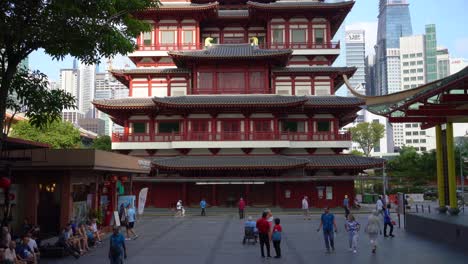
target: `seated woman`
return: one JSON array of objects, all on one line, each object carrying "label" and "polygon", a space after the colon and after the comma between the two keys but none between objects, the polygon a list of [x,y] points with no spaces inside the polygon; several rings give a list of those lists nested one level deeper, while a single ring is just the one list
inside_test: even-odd
[{"label": "seated woman", "polygon": [[97,225],[97,221],[94,217],[94,219],[92,219],[91,224],[90,223],[89,227],[94,236],[97,240],[97,243],[101,243],[102,242],[99,229],[98,229]]}]

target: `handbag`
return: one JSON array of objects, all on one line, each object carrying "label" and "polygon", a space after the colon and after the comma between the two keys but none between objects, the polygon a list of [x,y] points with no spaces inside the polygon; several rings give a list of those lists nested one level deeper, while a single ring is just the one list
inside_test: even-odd
[{"label": "handbag", "polygon": [[281,232],[277,231],[274,231],[272,235],[272,240],[275,241],[280,241],[281,239]]}]

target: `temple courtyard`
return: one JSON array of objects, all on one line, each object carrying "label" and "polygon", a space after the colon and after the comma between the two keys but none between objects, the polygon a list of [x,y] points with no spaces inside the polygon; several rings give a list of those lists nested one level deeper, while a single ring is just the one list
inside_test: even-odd
[{"label": "temple courtyard", "polygon": [[[284,214],[274,216],[281,218],[283,228],[282,259],[261,259],[259,245],[243,245],[241,241],[243,236],[243,222],[232,214],[209,216],[209,210],[207,217],[192,216],[181,218],[149,215],[139,220],[136,225],[136,230],[139,235],[138,239],[127,242],[128,258],[125,263],[168,263],[175,264],[179,263],[202,264],[220,263],[224,264],[255,263],[390,263],[449,263],[453,264],[462,263],[467,263],[468,253],[405,232],[403,228],[395,227],[395,238],[379,237],[377,254],[372,255],[369,241],[363,230],[367,222],[367,214],[357,214],[357,220],[363,225],[360,233],[359,248],[356,254],[348,251],[348,235],[344,229],[344,216],[340,214],[336,215],[338,230],[335,240],[336,252],[331,254],[326,254],[324,246],[322,233],[317,232],[320,216],[314,213],[311,220],[305,220],[299,215]],[[74,263],[78,264],[103,263],[108,263],[107,257],[109,245],[107,240],[91,252],[77,260],[71,257],[60,259],[42,259],[40,263]],[[272,246],[272,256],[274,256],[274,251]]]}]

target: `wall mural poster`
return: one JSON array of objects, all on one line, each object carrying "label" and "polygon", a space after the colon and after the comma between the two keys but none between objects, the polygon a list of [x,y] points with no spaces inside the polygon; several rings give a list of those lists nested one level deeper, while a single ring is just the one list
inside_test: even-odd
[{"label": "wall mural poster", "polygon": [[73,218],[76,222],[77,223],[82,223],[86,221],[88,217],[88,209],[87,202],[85,201],[81,201],[79,202],[73,202]]}]

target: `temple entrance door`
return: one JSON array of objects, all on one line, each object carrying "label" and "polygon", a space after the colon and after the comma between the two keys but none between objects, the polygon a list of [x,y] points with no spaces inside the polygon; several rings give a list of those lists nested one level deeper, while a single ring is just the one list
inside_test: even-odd
[{"label": "temple entrance door", "polygon": [[245,196],[245,190],[244,185],[238,184],[227,184],[225,185],[217,185],[217,200],[219,205],[222,206],[232,207],[236,207],[238,202],[240,198]]},{"label": "temple entrance door", "polygon": [[46,190],[45,188],[39,190],[39,200],[37,214],[38,212],[37,221],[38,225],[41,227],[41,232],[51,234],[57,234],[60,230],[60,202],[59,193],[56,188],[54,191]]},{"label": "temple entrance door", "polygon": [[274,184],[269,183],[271,184],[256,184],[250,185],[249,201],[252,205],[264,207],[271,207],[274,203],[274,194],[275,196]]}]

